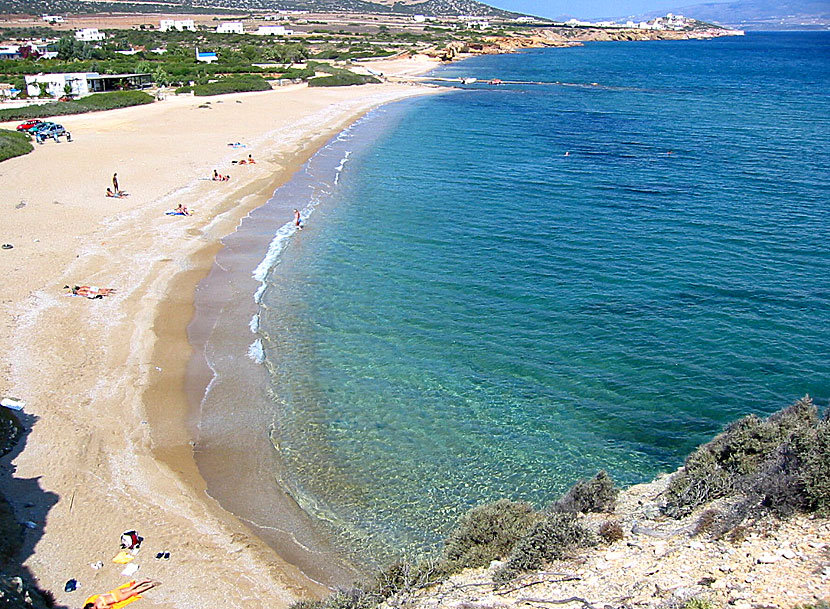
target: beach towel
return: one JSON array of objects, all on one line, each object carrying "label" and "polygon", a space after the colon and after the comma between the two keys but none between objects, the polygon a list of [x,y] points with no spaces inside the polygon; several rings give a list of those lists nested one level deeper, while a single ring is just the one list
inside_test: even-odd
[{"label": "beach towel", "polygon": [[164,213],[167,215],[174,216],[184,216],[185,214],[181,212],[172,211],[168,211]]},{"label": "beach towel", "polygon": [[134,560],[135,556],[131,554],[125,550],[121,550],[111,561],[117,564],[126,564]]},{"label": "beach towel", "polygon": [[[141,595],[136,595],[129,598],[109,606],[110,609],[120,609],[133,602],[142,598]],[[84,605],[95,602],[95,601],[101,594],[95,594],[86,599]],[[130,581],[116,588],[115,590],[123,589],[129,587],[135,583],[134,581]],[[114,593],[113,589],[108,593]]]}]

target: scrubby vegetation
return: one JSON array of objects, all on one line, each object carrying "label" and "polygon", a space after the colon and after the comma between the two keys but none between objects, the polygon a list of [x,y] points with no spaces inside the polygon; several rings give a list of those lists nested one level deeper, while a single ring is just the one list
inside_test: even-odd
[{"label": "scrubby vegetation", "polygon": [[209,96],[240,92],[246,92],[270,90],[271,86],[265,79],[257,75],[241,75],[226,77],[210,83],[194,85],[193,87],[183,87],[176,90],[177,94],[192,91],[197,96]]},{"label": "scrubby vegetation", "polygon": [[504,566],[495,573],[494,580],[498,582],[505,582],[525,572],[542,568],[547,562],[565,558],[572,552],[595,545],[597,541],[596,536],[582,525],[574,513],[553,512],[534,525],[529,532],[516,541]]},{"label": "scrubby vegetation", "polygon": [[[26,154],[32,151],[33,147],[27,135],[13,131],[0,129],[0,161]],[[6,422],[0,417],[0,435],[4,435],[7,431],[6,426]]]},{"label": "scrubby vegetation", "polygon": [[76,114],[127,107],[151,103],[155,101],[153,97],[142,91],[117,91],[106,93],[99,93],[88,96],[81,99],[64,102],[53,102],[45,104],[6,109],[0,110],[0,121],[22,120]]},{"label": "scrubby vegetation", "polygon": [[371,83],[379,83],[380,81],[373,76],[357,74],[347,70],[339,70],[327,76],[322,76],[313,78],[308,81],[309,87],[324,87],[361,85]]},{"label": "scrubby vegetation", "polygon": [[614,484],[608,473],[601,469],[594,478],[587,480],[580,480],[560,499],[551,506],[552,510],[559,512],[583,513],[594,512],[609,512],[613,511],[619,490]]},{"label": "scrubby vegetation", "polygon": [[[753,507],[761,506],[779,515],[789,515],[796,511],[816,512],[822,515],[830,515],[830,421],[826,416],[822,419],[810,398],[804,398],[792,406],[764,419],[750,415],[728,426],[725,431],[689,456],[682,471],[673,479],[667,491],[666,514],[675,517],[682,517],[708,502],[729,496],[737,499],[721,517],[722,529],[727,530],[741,521]],[[713,522],[705,528],[714,528]]]},{"label": "scrubby vegetation", "polygon": [[450,573],[457,572],[467,568],[487,566],[491,561],[504,558],[509,554],[513,547],[542,517],[530,504],[505,499],[474,508],[461,517],[456,528],[446,539],[441,564],[441,570]]}]

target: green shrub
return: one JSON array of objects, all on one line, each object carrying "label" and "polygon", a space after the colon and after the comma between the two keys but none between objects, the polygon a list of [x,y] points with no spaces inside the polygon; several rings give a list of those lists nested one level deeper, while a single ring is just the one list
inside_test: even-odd
[{"label": "green shrub", "polygon": [[524,572],[541,569],[549,561],[565,558],[576,550],[596,545],[597,541],[594,535],[580,524],[576,516],[572,513],[554,512],[545,517],[545,519],[535,524],[532,528],[514,547],[506,563],[494,576],[495,581],[503,583]]},{"label": "green shrub", "polygon": [[600,512],[609,512],[613,511],[619,489],[615,487],[613,481],[605,471],[601,469],[595,477],[589,480],[584,479],[579,481],[560,499],[551,506],[552,511],[577,513]]},{"label": "green shrub", "polygon": [[309,87],[323,87],[360,85],[370,83],[380,83],[378,79],[372,76],[356,74],[348,71],[343,71],[332,75],[313,78],[308,81]]},{"label": "green shrub", "polygon": [[265,79],[258,75],[237,75],[223,78],[213,83],[202,84],[198,84],[193,87],[193,91],[196,96],[209,96],[239,92],[245,92],[271,90],[271,86]]},{"label": "green shrub", "polygon": [[309,67],[301,68],[291,68],[287,70],[281,74],[280,78],[287,79],[300,79],[305,80],[313,77],[315,73],[314,69]]},{"label": "green shrub", "polygon": [[716,609],[717,607],[711,600],[701,597],[695,597],[690,599],[683,604],[682,609]]},{"label": "green shrub", "polygon": [[[0,129],[0,162],[8,159],[26,154],[32,151],[33,147],[28,136],[25,134],[10,130]],[[0,434],[4,433],[6,424],[0,419],[0,423],[4,429],[0,430]],[[0,444],[2,444],[2,438],[0,438]],[[0,450],[0,456],[4,453]]]},{"label": "green shrub", "polygon": [[307,600],[299,601],[291,605],[290,609],[370,609],[376,606],[379,600],[378,598],[359,587],[354,587],[347,590],[340,590],[321,600]]},{"label": "green shrub", "polygon": [[806,433],[798,435],[794,443],[794,449],[798,455],[801,465],[799,475],[799,479],[803,486],[806,497],[806,509],[826,517],[830,516],[830,421],[824,419],[815,428]]},{"label": "green shrub", "polygon": [[446,538],[441,569],[448,573],[456,572],[465,568],[487,566],[491,561],[506,557],[520,538],[539,520],[540,516],[528,503],[511,501],[504,499],[492,503],[483,505],[472,509],[460,519],[457,528]]},{"label": "green shrub", "polygon": [[118,91],[114,92],[94,94],[80,99],[66,102],[53,102],[40,105],[6,109],[0,110],[0,121],[7,121],[54,117],[56,116],[69,115],[127,107],[151,103],[154,101],[153,97],[142,91]]},{"label": "green shrub", "polygon": [[827,513],[830,508],[830,441],[827,421],[820,421],[817,409],[808,396],[793,405],[764,420],[752,415],[733,423],[711,441],[699,448],[687,458],[684,468],[672,480],[667,489],[664,511],[673,518],[686,516],[699,506],[727,495],[740,495],[745,498],[742,510],[745,515],[754,506],[761,505],[783,516],[799,510]]}]

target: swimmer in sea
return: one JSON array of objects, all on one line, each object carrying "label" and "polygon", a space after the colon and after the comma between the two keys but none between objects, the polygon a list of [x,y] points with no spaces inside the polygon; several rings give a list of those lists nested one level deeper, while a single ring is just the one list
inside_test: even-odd
[{"label": "swimmer in sea", "polygon": [[293,210],[294,214],[294,224],[300,231],[303,228],[301,220],[300,213],[297,208]]}]

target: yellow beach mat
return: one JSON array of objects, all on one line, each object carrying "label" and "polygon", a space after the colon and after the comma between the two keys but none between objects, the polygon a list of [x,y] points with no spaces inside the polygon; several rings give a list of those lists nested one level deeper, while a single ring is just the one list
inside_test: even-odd
[{"label": "yellow beach mat", "polygon": [[111,561],[118,564],[126,564],[134,560],[135,556],[131,554],[125,550],[121,550]]},{"label": "yellow beach mat", "polygon": [[[109,606],[110,609],[120,609],[133,602],[142,598],[141,595],[136,595],[129,598]],[[94,603],[96,599],[101,595],[96,593],[85,600],[84,605],[90,603]],[[123,589],[129,587],[135,583],[135,581],[131,581],[117,587],[115,590]],[[108,592],[113,593],[114,589]]]}]

